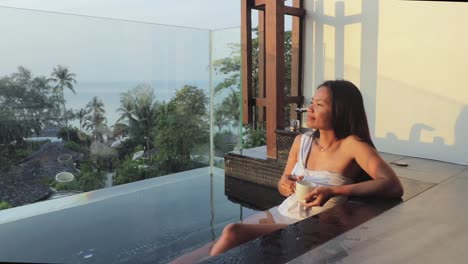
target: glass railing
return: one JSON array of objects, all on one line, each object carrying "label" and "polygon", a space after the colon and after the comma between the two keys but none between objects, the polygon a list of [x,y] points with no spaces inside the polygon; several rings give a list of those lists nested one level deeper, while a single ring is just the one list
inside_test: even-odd
[{"label": "glass railing", "polygon": [[224,154],[228,152],[242,147],[242,128],[240,120],[241,83],[240,72],[241,61],[240,56],[240,28],[233,28],[231,29],[213,31],[211,34],[212,46],[211,50],[212,72],[211,78],[213,113],[212,119],[213,135],[214,159],[214,165],[224,169]]},{"label": "glass railing", "polygon": [[213,31],[43,12],[10,8],[0,8],[0,16],[8,23],[2,23],[0,30],[5,37],[0,46],[0,152],[0,178],[4,187],[0,199],[2,208],[14,207],[39,201],[99,189],[212,165],[223,168],[224,153],[240,147],[241,129],[239,121],[240,105],[240,28]]},{"label": "glass railing", "polygon": [[[0,45],[0,218],[1,242],[15,241],[0,248],[1,261],[80,263],[164,263],[217,238],[225,225],[251,215],[256,211],[230,201],[224,191],[224,153],[242,148],[242,128],[240,121],[240,28],[213,31],[0,7],[2,41]],[[37,242],[49,233],[56,237],[45,244]],[[41,249],[51,246],[59,250],[52,254]],[[69,242],[56,244],[65,238]],[[27,253],[17,248],[28,248]],[[30,227],[41,225],[40,229]]]}]

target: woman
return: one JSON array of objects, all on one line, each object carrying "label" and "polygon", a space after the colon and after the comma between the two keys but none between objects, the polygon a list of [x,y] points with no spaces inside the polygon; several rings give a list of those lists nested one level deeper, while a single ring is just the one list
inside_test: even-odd
[{"label": "woman", "polygon": [[[317,90],[307,112],[306,125],[316,131],[297,136],[291,149],[285,170],[278,184],[278,189],[281,194],[288,197],[277,209],[284,218],[275,218],[274,224],[247,224],[243,223],[229,224],[223,231],[221,236],[211,249],[210,255],[214,256],[243,243],[279,229],[297,220],[292,219],[313,215],[344,201],[347,196],[369,196],[402,197],[403,189],[395,173],[385,161],[380,157],[371,140],[361,93],[355,85],[348,81],[342,80],[324,82]],[[297,201],[294,196],[295,182],[297,178],[316,183],[318,187],[314,188],[306,197],[304,201]],[[370,176],[372,180],[354,183],[363,172]]]}]

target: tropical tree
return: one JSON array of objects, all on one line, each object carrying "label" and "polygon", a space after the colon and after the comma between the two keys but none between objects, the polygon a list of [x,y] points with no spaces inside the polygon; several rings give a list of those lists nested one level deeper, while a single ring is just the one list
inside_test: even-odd
[{"label": "tropical tree", "polygon": [[[223,98],[222,105],[225,108],[230,108],[226,113],[232,113],[225,116],[229,121],[227,124],[232,124],[236,125],[239,123],[240,111],[240,97],[241,83],[240,76],[241,62],[240,51],[241,49],[239,44],[230,44],[231,53],[230,56],[214,61],[214,66],[217,73],[225,76],[224,80],[215,87],[215,94],[219,95],[224,91],[228,91],[227,98]],[[285,82],[285,94],[290,96],[291,72],[291,31],[285,31],[285,70],[284,74]],[[252,38],[252,80],[254,90],[258,95],[258,56],[259,52],[258,45],[258,38]],[[252,29],[255,34],[258,32],[257,29]],[[260,128],[260,132],[264,133],[264,130]],[[222,95],[226,96],[226,92]],[[258,127],[262,127],[261,123]]]},{"label": "tropical tree", "polygon": [[130,136],[136,140],[137,142],[145,145],[147,151],[151,149],[152,141],[154,139],[156,131],[156,127],[157,111],[160,103],[156,101],[153,88],[147,84],[141,84],[129,91],[121,94],[121,100],[120,98],[121,106],[117,109],[122,114],[118,121],[124,121],[128,123]]},{"label": "tropical tree", "polygon": [[80,108],[76,113],[76,118],[78,119],[79,123],[79,128],[81,129],[85,129],[86,121],[87,120],[86,118],[89,113],[88,114],[88,109],[84,108]]},{"label": "tropical tree", "polygon": [[113,134],[112,134],[114,138],[116,138],[123,137],[127,135],[129,130],[129,126],[126,124],[118,122],[116,122],[113,126]]},{"label": "tropical tree", "polygon": [[231,90],[228,96],[223,99],[222,104],[225,109],[226,115],[227,119],[231,121],[232,121],[233,126],[236,127],[239,125],[240,115],[240,91],[236,90]]},{"label": "tropical tree", "polygon": [[131,120],[133,120],[132,116],[134,111],[136,100],[130,91],[122,93],[121,92],[120,101],[120,107],[116,111],[121,112],[121,116],[119,118],[116,122],[118,123],[122,121],[127,122],[127,124],[130,124]]},{"label": "tropical tree", "polygon": [[51,94],[52,88],[49,86],[45,77],[34,77],[30,70],[20,66],[17,71],[9,76],[1,77],[0,80],[0,144],[12,142],[22,141],[23,137],[29,137],[33,134],[37,134],[46,126],[52,124],[56,121],[56,116],[59,112],[58,105]]},{"label": "tropical tree", "polygon": [[87,111],[88,113],[85,120],[86,126],[85,124],[86,129],[91,131],[92,133],[93,140],[103,142],[103,136],[108,130],[106,123],[107,119],[104,115],[105,113],[104,104],[99,97],[95,96],[86,106]]},{"label": "tropical tree", "polygon": [[65,122],[65,126],[68,127],[68,119],[66,113],[65,101],[64,94],[64,89],[67,88],[75,94],[74,86],[77,82],[76,81],[76,74],[70,72],[68,66],[59,65],[54,67],[53,71],[51,75],[52,77],[47,80],[51,81],[55,83],[54,92],[58,94],[63,107],[62,111],[64,114],[63,118]]},{"label": "tropical tree", "polygon": [[214,114],[214,124],[218,127],[218,131],[221,132],[222,128],[229,123],[227,117],[226,117],[228,114],[224,107],[221,106],[223,105],[218,105],[215,107]]},{"label": "tropical tree", "polygon": [[191,155],[197,147],[208,143],[209,136],[208,135],[208,118],[206,105],[208,100],[204,91],[194,86],[185,85],[183,88],[177,91],[175,97],[168,103],[161,104],[158,110],[156,144],[159,149],[159,153],[157,157],[158,168],[164,174],[180,171],[187,169],[193,168],[194,164],[191,160]]}]

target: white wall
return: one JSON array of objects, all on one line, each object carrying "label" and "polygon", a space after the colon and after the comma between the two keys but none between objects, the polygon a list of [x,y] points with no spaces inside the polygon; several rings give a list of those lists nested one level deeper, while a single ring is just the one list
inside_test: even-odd
[{"label": "white wall", "polygon": [[463,164],[468,164],[468,85],[466,79],[468,75],[468,7],[466,3],[421,2],[417,1],[383,0],[348,0],[344,1],[326,0],[305,0],[305,6],[307,10],[306,29],[304,83],[306,100],[310,100],[312,89],[326,79],[345,78],[355,83],[363,94],[373,137],[379,151],[439,160]]}]

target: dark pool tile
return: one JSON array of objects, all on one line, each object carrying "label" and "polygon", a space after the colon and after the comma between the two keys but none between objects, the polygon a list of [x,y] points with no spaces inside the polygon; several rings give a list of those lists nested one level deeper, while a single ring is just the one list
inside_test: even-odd
[{"label": "dark pool tile", "polygon": [[241,180],[237,178],[226,175],[225,178],[225,195],[232,201],[240,204],[245,207],[251,208],[255,210],[267,210],[271,208],[280,204],[284,199],[284,197],[280,195],[277,189],[271,187],[259,185],[251,182]]},{"label": "dark pool tile", "polygon": [[381,199],[373,197],[365,198],[352,198],[346,203],[325,211],[318,215],[304,220],[280,230],[257,239],[230,250],[223,254],[206,260],[203,263],[285,263],[338,236],[364,223],[400,203],[406,201],[431,188],[435,184],[418,181],[411,179],[401,178],[405,193],[402,199]]},{"label": "dark pool tile", "polygon": [[230,152],[229,154],[235,154],[241,156],[258,159],[262,160],[266,160],[267,159],[266,154],[266,146],[259,146],[261,147],[257,147],[248,149],[239,150]]},{"label": "dark pool tile", "polygon": [[284,263],[293,259],[343,233],[369,220],[401,202],[401,200],[391,200],[388,199],[375,201],[371,204],[364,204],[353,202],[349,202],[338,206],[313,217],[307,219],[252,241],[230,250],[223,254],[206,260],[203,263]]}]

